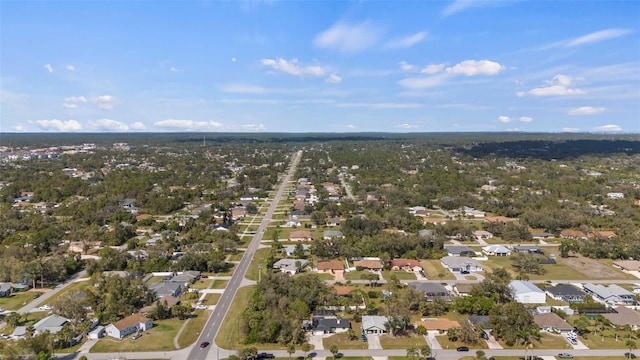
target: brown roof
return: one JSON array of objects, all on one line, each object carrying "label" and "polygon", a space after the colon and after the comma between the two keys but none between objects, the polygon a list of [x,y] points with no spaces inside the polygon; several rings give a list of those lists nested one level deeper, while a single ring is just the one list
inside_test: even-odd
[{"label": "brown roof", "polygon": [[538,314],[534,316],[534,322],[540,327],[552,327],[559,330],[573,329],[574,327],[555,313],[541,313],[543,314]]},{"label": "brown roof", "polygon": [[460,324],[456,321],[451,320],[446,318],[434,318],[430,319],[427,319],[423,321],[416,321],[415,326],[417,327],[421,325],[425,327],[428,330],[447,330],[453,328],[459,328]]},{"label": "brown roof", "polygon": [[403,267],[408,266],[413,268],[414,267],[418,267],[422,268],[422,264],[419,261],[411,259],[395,259],[390,262],[391,267],[397,266],[398,267]]},{"label": "brown roof", "polygon": [[628,325],[634,326],[632,325],[640,326],[640,313],[634,310],[628,308],[624,306],[619,306],[614,309],[618,312],[616,313],[606,313],[602,315],[609,320],[612,324],[621,326]]},{"label": "brown roof", "polygon": [[611,231],[598,231],[597,230],[596,235],[603,237],[608,238],[616,237],[617,235],[615,232]]},{"label": "brown roof", "polygon": [[586,235],[585,233],[581,231],[565,229],[560,232],[560,235],[566,237],[586,237]]},{"label": "brown roof", "polygon": [[318,270],[344,270],[344,265],[342,261],[338,260],[329,260],[331,261],[326,261],[318,262],[316,266]]},{"label": "brown roof", "polygon": [[475,284],[467,283],[456,283],[455,286],[459,294],[467,294],[471,292]]},{"label": "brown roof", "polygon": [[333,285],[334,290],[335,289],[338,296],[344,296],[349,294],[356,288],[353,286],[347,286],[337,285]]},{"label": "brown roof", "polygon": [[424,223],[429,223],[438,224],[442,223],[443,224],[447,222],[447,219],[445,218],[434,218],[424,217],[423,220]]},{"label": "brown roof", "polygon": [[358,261],[354,261],[354,265],[357,267],[361,267],[369,269],[382,269],[382,264],[380,260],[360,260]]},{"label": "brown roof", "polygon": [[146,323],[149,319],[145,317],[142,313],[138,313],[131,315],[120,320],[112,324],[113,325],[118,329],[121,330],[128,328],[135,324],[140,323]]}]

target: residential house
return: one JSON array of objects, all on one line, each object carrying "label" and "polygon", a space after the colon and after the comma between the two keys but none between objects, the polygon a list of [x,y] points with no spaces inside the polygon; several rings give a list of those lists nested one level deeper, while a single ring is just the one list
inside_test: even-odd
[{"label": "residential house", "polygon": [[640,261],[638,260],[616,260],[618,261],[614,261],[612,265],[617,268],[623,271],[629,272],[630,271],[640,271]]},{"label": "residential house", "polygon": [[482,252],[487,255],[494,256],[509,256],[511,252],[512,251],[502,245],[490,245],[482,248]]},{"label": "residential house", "polygon": [[422,218],[424,224],[432,224],[436,225],[440,224],[441,225],[446,224],[448,220],[445,218],[427,217],[423,217],[425,218]]},{"label": "residential house", "polygon": [[170,280],[171,282],[175,282],[182,283],[186,286],[187,286],[195,282],[199,279],[200,279],[201,273],[200,271],[183,271],[185,272],[180,272],[173,276]]},{"label": "residential house", "polygon": [[534,322],[539,326],[540,330],[545,332],[560,333],[568,333],[573,331],[574,327],[555,313],[551,312],[534,315]]},{"label": "residential house", "polygon": [[388,320],[386,316],[364,315],[366,316],[362,316],[362,324],[361,328],[363,334],[372,335],[380,335],[388,333],[386,329],[386,324]]},{"label": "residential house", "polygon": [[351,327],[350,321],[348,319],[332,317],[314,317],[312,322],[312,326],[314,335],[319,335],[337,333],[347,332]]},{"label": "residential house", "polygon": [[459,245],[448,245],[444,247],[447,252],[448,257],[449,256],[474,256],[476,255],[474,251],[469,248],[470,247]]},{"label": "residential house", "polygon": [[419,229],[418,235],[421,237],[429,237],[434,235],[434,231],[429,229],[421,229],[420,231]]},{"label": "residential house", "polygon": [[509,287],[511,290],[513,299],[518,302],[524,304],[541,304],[546,303],[546,296],[545,292],[532,283],[528,281],[518,280],[514,280],[509,283]]},{"label": "residential house", "polygon": [[[38,334],[46,332],[53,334],[55,334],[62,330],[65,323],[70,321],[66,318],[55,314],[54,315],[50,315],[40,320],[33,325],[34,334]],[[14,331],[12,335],[16,338],[20,338],[25,336],[27,331],[27,327],[23,326],[17,326]]]},{"label": "residential house", "polygon": [[484,218],[487,222],[491,222],[507,224],[508,223],[513,222],[519,220],[516,218],[512,218],[501,216],[494,216],[490,217],[488,216]]},{"label": "residential house", "polygon": [[491,331],[490,322],[490,316],[486,315],[468,315],[467,319],[473,326],[476,330],[481,327],[484,331],[490,332]]},{"label": "residential house", "polygon": [[351,297],[351,292],[356,289],[354,286],[336,285],[335,284],[331,286],[336,290],[336,295],[338,296],[347,297]]},{"label": "residential house", "polygon": [[184,283],[178,282],[165,281],[161,281],[152,284],[148,286],[148,290],[156,292],[157,297],[169,296],[180,297],[183,291]]},{"label": "residential house", "polygon": [[235,221],[236,221],[243,218],[247,215],[247,212],[245,207],[235,207],[231,209],[231,219]]},{"label": "residential house", "polygon": [[459,296],[469,296],[474,288],[474,284],[464,283],[457,283],[455,284],[454,285],[454,289],[455,293]]},{"label": "residential house", "polygon": [[331,260],[329,261],[321,261],[316,264],[316,271],[319,273],[326,273],[335,274],[339,272],[340,273],[344,272],[345,267],[343,262],[339,260]]},{"label": "residential house", "polygon": [[282,226],[287,227],[297,227],[301,226],[301,222],[296,218],[292,217]]},{"label": "residential house", "polygon": [[141,313],[146,316],[149,311],[150,311],[158,305],[156,304],[161,304],[166,305],[167,308],[170,309],[174,306],[180,304],[180,299],[176,297],[172,296],[164,296],[159,298],[150,305],[148,305],[140,309]]},{"label": "residential house", "polygon": [[610,239],[616,237],[617,235],[615,232],[606,230],[600,230],[602,231],[597,231],[590,233],[589,232],[589,237],[597,237]]},{"label": "residential house", "polygon": [[560,235],[561,238],[568,239],[586,239],[588,238],[586,233],[578,230],[563,229],[565,230],[561,230]]},{"label": "residential house", "polygon": [[289,236],[289,241],[311,241],[312,239],[312,234],[310,231],[306,230],[298,230],[296,231],[292,231]]},{"label": "residential house", "polygon": [[483,230],[475,230],[477,231],[473,231],[473,236],[477,238],[475,239],[488,239],[493,238],[493,234],[490,232]]},{"label": "residential house", "polygon": [[610,192],[606,194],[609,199],[623,199],[625,195],[623,194],[625,193],[617,192]]},{"label": "residential house", "polygon": [[[296,248],[296,245],[287,245],[283,247],[283,251],[286,255],[287,256],[293,256],[295,252]],[[303,244],[301,245],[304,252],[306,252],[310,250],[310,246],[305,244]]]},{"label": "residential house", "polygon": [[531,233],[533,239],[538,240],[544,240],[555,237],[554,236],[554,234],[546,232],[535,232]]},{"label": "residential house", "polygon": [[100,325],[101,326],[98,326],[94,329],[88,333],[88,338],[91,340],[96,340],[101,338],[104,337],[105,333],[105,327]]},{"label": "residential house", "polygon": [[459,328],[460,326],[459,322],[445,318],[424,318],[419,321],[414,322],[414,328],[423,327],[428,331],[446,331],[455,328]]},{"label": "residential house", "polygon": [[614,326],[619,327],[629,326],[635,331],[640,329],[640,314],[638,311],[628,308],[624,306],[619,306],[612,309],[616,312],[603,314],[602,316],[609,320]]},{"label": "residential house", "polygon": [[12,284],[7,282],[4,282],[0,283],[0,297],[7,297],[11,295],[12,289]]},{"label": "residential house", "polygon": [[323,233],[323,239],[327,240],[336,239],[341,239],[345,237],[343,233],[341,231],[331,230],[325,230]]},{"label": "residential house", "polygon": [[607,286],[597,284],[587,283],[582,286],[585,292],[593,297],[593,299],[599,302],[610,305],[619,304],[626,304],[630,305],[635,303],[632,293],[615,284],[611,284]]},{"label": "residential house", "polygon": [[333,227],[340,226],[342,220],[340,219],[342,218],[335,217],[333,218],[331,218],[326,221],[326,225],[330,227]]},{"label": "residential house", "polygon": [[513,252],[522,252],[536,254],[541,254],[543,253],[541,249],[538,246],[534,245],[515,245],[511,247],[511,248]]},{"label": "residential house", "polygon": [[301,271],[305,267],[306,267],[309,261],[302,259],[290,259],[280,259],[273,264],[273,269],[280,269],[280,271],[288,275],[293,275]]},{"label": "residential house", "polygon": [[306,211],[297,209],[299,210],[292,210],[290,214],[290,216],[296,218],[296,219],[305,218],[309,217],[310,214]]},{"label": "residential house", "polygon": [[482,266],[479,262],[474,259],[466,257],[452,256],[447,256],[440,259],[442,264],[442,265],[450,271],[453,272],[469,271],[478,272],[483,270]]},{"label": "residential house", "polygon": [[558,284],[555,286],[550,287],[545,290],[547,295],[554,299],[571,303],[579,303],[583,302],[586,295],[587,294],[575,286],[568,284]]},{"label": "residential house", "polygon": [[390,270],[395,271],[403,270],[409,272],[416,272],[418,273],[423,271],[422,264],[418,260],[408,259],[394,259],[390,261]]},{"label": "residential house", "polygon": [[419,292],[425,293],[424,294],[426,301],[432,301],[438,298],[444,300],[448,302],[452,299],[448,291],[443,285],[439,283],[435,283],[421,282],[415,281],[417,282],[410,282],[409,285],[414,288]]},{"label": "residential house", "polygon": [[383,269],[383,265],[379,259],[364,259],[362,260],[358,260],[353,262],[354,266],[357,268],[361,268],[363,269],[372,271],[377,272],[381,271]]},{"label": "residential house", "polygon": [[146,331],[153,327],[152,320],[147,318],[141,313],[136,313],[111,324],[107,325],[105,329],[107,335],[113,338],[121,339],[128,335],[137,331]]}]

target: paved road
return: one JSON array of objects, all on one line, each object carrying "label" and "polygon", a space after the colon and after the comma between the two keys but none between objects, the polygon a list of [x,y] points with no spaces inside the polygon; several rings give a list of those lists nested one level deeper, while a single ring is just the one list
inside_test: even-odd
[{"label": "paved road", "polygon": [[353,201],[355,201],[355,199],[353,195],[349,186],[344,179],[344,174],[340,173],[342,174],[339,174],[339,178],[346,193],[348,198],[352,200]]},{"label": "paved road", "polygon": [[[263,234],[266,230],[280,200],[291,178],[295,173],[296,167],[300,159],[302,152],[300,151],[294,155],[288,172],[285,176],[268,210],[246,250],[240,262],[236,268],[222,296],[219,300],[214,311],[205,325],[195,345],[192,349],[188,356],[188,360],[203,360],[208,358],[217,358],[219,351],[225,355],[229,352],[219,349],[215,343],[215,339],[218,333],[232,301],[244,278],[253,257],[260,244]],[[206,348],[202,349],[198,346],[202,341],[209,341],[212,345]],[[209,356],[209,352],[213,353],[211,357]]]}]

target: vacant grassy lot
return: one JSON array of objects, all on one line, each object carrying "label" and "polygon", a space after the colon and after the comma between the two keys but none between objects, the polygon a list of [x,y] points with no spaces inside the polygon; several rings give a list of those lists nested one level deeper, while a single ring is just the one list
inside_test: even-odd
[{"label": "vacant grassy lot", "polygon": [[214,280],[214,281],[211,287],[209,288],[216,289],[225,289],[228,283],[228,280]]},{"label": "vacant grassy lot", "polygon": [[455,275],[443,267],[440,260],[422,260],[420,261],[423,266],[426,278],[432,280],[455,280]]},{"label": "vacant grassy lot", "polygon": [[141,337],[133,341],[131,335],[122,340],[106,338],[100,340],[91,348],[90,352],[133,352],[156,351],[167,351],[174,350],[173,339],[184,322],[184,320],[172,319],[162,320],[154,322],[154,327],[148,331]]},{"label": "vacant grassy lot", "polygon": [[205,305],[216,305],[219,300],[221,296],[221,294],[213,293],[211,293],[206,295],[203,301],[204,306]]},{"label": "vacant grassy lot", "polygon": [[413,346],[419,348],[426,344],[424,337],[417,335],[411,334],[407,336],[401,336],[393,337],[389,335],[384,335],[380,336],[380,342],[383,349],[406,349]]},{"label": "vacant grassy lot", "polygon": [[264,248],[262,249],[258,249],[255,254],[248,269],[246,274],[246,278],[252,280],[256,281],[259,279],[258,272],[259,270],[257,265],[261,265],[263,274],[270,269],[266,269],[265,265],[265,261],[268,254],[270,250],[269,248]]},{"label": "vacant grassy lot", "polygon": [[[546,273],[541,275],[533,274],[527,274],[531,280],[543,280],[547,279],[566,280],[583,280],[594,279],[590,274],[585,274],[574,269],[562,263],[562,259],[560,262],[552,265],[548,264],[543,265],[543,267],[546,271]],[[504,268],[515,278],[518,274],[513,270],[511,257],[490,257],[488,261],[484,261],[483,264],[486,270],[494,270],[501,267]]]},{"label": "vacant grassy lot", "polygon": [[436,339],[440,344],[443,349],[455,349],[461,346],[466,346],[474,351],[478,349],[487,349],[488,347],[486,341],[479,341],[475,344],[466,344],[459,341],[455,342],[451,342],[446,336],[437,336]]},{"label": "vacant grassy lot", "polygon": [[[545,333],[541,333],[541,337],[540,341],[533,341],[533,349],[571,349],[571,347],[562,335],[556,335]],[[525,349],[521,345],[509,347],[504,342],[500,341],[498,342],[506,349]]]},{"label": "vacant grassy lot", "polygon": [[214,280],[208,278],[206,279],[200,279],[195,282],[196,283],[191,284],[191,288],[200,289],[208,289],[214,281]]},{"label": "vacant grassy lot", "polygon": [[181,349],[192,344],[196,341],[203,327],[211,312],[207,310],[196,310],[193,315],[193,316],[188,322],[178,338],[178,343]]},{"label": "vacant grassy lot", "polygon": [[391,278],[391,276],[395,275],[397,279],[401,281],[405,280],[417,280],[416,276],[413,272],[401,271],[383,271],[382,274],[383,278],[389,281]]},{"label": "vacant grassy lot", "polygon": [[70,284],[63,290],[56,294],[51,297],[41,304],[42,305],[46,304],[50,305],[54,304],[57,299],[64,295],[69,293],[73,291],[79,292],[91,287],[91,281],[81,281],[75,282]]},{"label": "vacant grassy lot", "polygon": [[0,308],[4,308],[6,310],[10,310],[14,311],[19,309],[33,300],[33,296],[37,293],[33,292],[17,292],[8,297],[0,297]]},{"label": "vacant grassy lot", "polygon": [[[625,343],[629,338],[627,332],[619,331],[617,341],[615,331],[609,329],[602,332],[598,331],[598,334],[590,334],[586,336],[582,336],[580,339],[585,345],[591,349],[602,349],[611,348],[624,349],[626,348]],[[637,342],[637,339],[632,339]]]},{"label": "vacant grassy lot", "polygon": [[328,350],[332,345],[336,345],[340,350],[355,349],[368,349],[368,343],[361,341],[359,335],[361,332],[361,324],[359,323],[352,322],[352,327],[355,333],[358,335],[355,340],[349,340],[346,333],[335,334],[327,338],[323,338],[323,347]]}]

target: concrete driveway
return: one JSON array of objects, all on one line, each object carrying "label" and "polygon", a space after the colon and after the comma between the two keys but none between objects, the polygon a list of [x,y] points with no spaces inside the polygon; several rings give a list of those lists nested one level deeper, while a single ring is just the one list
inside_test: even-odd
[{"label": "concrete driveway", "polygon": [[378,349],[382,349],[379,336],[373,335],[369,336],[367,336],[368,342],[368,349],[373,350]]}]

